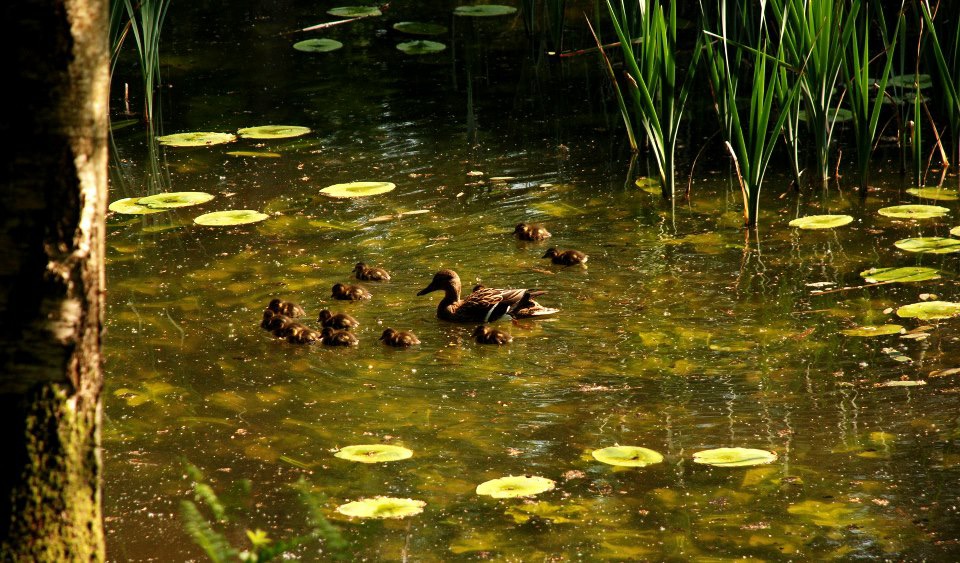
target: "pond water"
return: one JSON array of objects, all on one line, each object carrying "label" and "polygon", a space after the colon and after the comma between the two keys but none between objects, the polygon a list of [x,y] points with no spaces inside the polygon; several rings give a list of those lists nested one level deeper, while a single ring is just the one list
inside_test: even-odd
[{"label": "pond water", "polygon": [[[917,201],[900,175],[875,172],[875,190],[863,201],[851,185],[797,196],[775,172],[766,183],[760,231],[747,235],[741,227],[741,199],[723,160],[707,158],[698,167],[691,200],[671,205],[633,185],[649,165],[631,165],[598,62],[591,56],[559,63],[537,55],[515,17],[452,20],[447,2],[391,6],[385,16],[306,35],[283,33],[330,19],[312,3],[232,3],[229,13],[175,1],[163,34],[162,132],[223,131],[264,124],[303,125],[313,130],[303,138],[191,148],[152,147],[140,125],[116,130],[111,200],[161,191],[205,191],[217,196],[210,203],[141,217],[109,216],[104,453],[108,551],[112,561],[202,559],[179,515],[180,500],[193,498],[184,463],[197,465],[218,493],[245,479],[253,486],[242,513],[224,527],[235,546],[248,547],[244,529],[262,528],[275,540],[305,532],[305,510],[291,487],[301,478],[324,498],[325,514],[340,528],[355,559],[424,561],[493,558],[508,560],[625,560],[828,559],[955,560],[960,558],[960,375],[959,322],[900,319],[891,310],[932,295],[957,302],[958,255],[910,254],[892,243],[913,236],[947,236],[960,215],[957,201],[933,202],[951,209],[946,218],[911,221],[880,217],[878,208]],[[434,316],[439,294],[416,297],[439,268],[455,268],[467,285],[545,289],[541,303],[561,310],[550,319],[497,322],[514,340],[505,347],[475,345],[471,326],[441,322]],[[291,345],[258,328],[263,308],[273,296],[299,302],[311,322],[322,307],[348,312],[361,322],[356,349]],[[350,520],[334,512],[344,502],[379,495],[425,500],[424,513],[402,520]],[[539,475],[556,481],[556,488],[531,499],[497,500],[475,494],[477,484],[506,475]],[[410,57],[394,48],[407,38],[389,26],[409,20],[447,24],[443,53]],[[329,290],[361,260],[390,270],[391,282],[365,282],[374,299],[361,303],[333,302]],[[777,452],[775,463],[754,467],[709,467],[692,462],[694,452],[717,447],[760,448]],[[591,451],[616,444],[648,447],[663,454],[664,462],[641,468],[618,468],[595,461]],[[338,447],[373,443],[401,445],[415,452],[411,459],[381,464],[358,464],[332,456]],[[859,274],[870,267],[928,266],[941,270],[940,280],[868,286]],[[248,208],[270,213],[265,223],[228,229],[194,226],[191,219],[209,211]],[[397,190],[368,198],[334,199],[318,193],[326,185],[357,180],[394,181]],[[796,216],[847,213],[855,222],[836,229],[809,232],[786,226]],[[550,245],[587,252],[588,268],[555,266],[540,257]],[[403,351],[376,342],[384,327],[415,331],[423,344]],[[520,221],[543,222],[554,234],[547,242],[518,242],[510,233]],[[298,53],[290,45],[310,36],[335,38],[346,46],[332,53]],[[843,335],[843,329],[888,323],[920,332],[864,338]],[[712,123],[689,131],[687,142],[698,150]],[[314,545],[294,553],[306,561],[325,558]],[[229,151],[273,152],[280,157],[230,156]],[[925,380],[924,386],[886,387],[883,383]],[[703,107],[692,121],[714,119]]]}]

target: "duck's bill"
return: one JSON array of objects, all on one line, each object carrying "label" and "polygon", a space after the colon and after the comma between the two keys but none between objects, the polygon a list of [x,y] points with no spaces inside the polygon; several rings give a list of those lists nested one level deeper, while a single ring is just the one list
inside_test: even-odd
[{"label": "duck's bill", "polygon": [[417,293],[418,297],[429,293],[436,290],[437,289],[432,286],[428,286],[422,290]]}]

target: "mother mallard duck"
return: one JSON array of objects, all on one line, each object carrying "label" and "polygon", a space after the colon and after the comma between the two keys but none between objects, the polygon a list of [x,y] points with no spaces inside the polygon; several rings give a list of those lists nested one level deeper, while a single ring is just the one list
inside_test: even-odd
[{"label": "mother mallard duck", "polygon": [[457,273],[447,268],[436,272],[431,283],[417,294],[421,296],[434,291],[443,290],[444,296],[437,308],[437,317],[443,320],[455,322],[485,323],[495,321],[506,315],[511,315],[523,311],[523,316],[540,316],[555,313],[557,309],[549,309],[541,306],[532,298],[545,292],[528,289],[501,289],[482,287],[461,299],[461,281]]}]

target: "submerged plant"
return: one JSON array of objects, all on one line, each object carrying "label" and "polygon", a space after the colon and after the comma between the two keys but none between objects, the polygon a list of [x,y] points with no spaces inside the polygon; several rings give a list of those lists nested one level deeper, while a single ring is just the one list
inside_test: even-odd
[{"label": "submerged plant", "polygon": [[[131,0],[111,0],[111,24],[113,49],[112,62],[114,67],[118,58],[120,49],[127,35],[132,34],[136,45],[144,92],[144,110],[147,123],[152,127],[154,120],[154,92],[160,80],[159,46],[162,27],[171,0],[142,0],[136,4]],[[127,23],[122,23],[125,17]]]}]

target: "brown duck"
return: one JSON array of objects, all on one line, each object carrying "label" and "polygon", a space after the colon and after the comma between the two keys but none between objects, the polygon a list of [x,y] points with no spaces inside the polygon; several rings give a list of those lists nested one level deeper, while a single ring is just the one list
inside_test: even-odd
[{"label": "brown duck", "polygon": [[320,333],[304,325],[298,323],[290,328],[289,333],[286,338],[288,342],[292,344],[307,345],[317,343],[320,339]]},{"label": "brown duck", "polygon": [[278,298],[274,298],[268,304],[267,309],[291,318],[299,318],[305,316],[305,312],[303,308],[292,302],[284,301]]},{"label": "brown duck", "polygon": [[542,225],[534,224],[519,223],[515,228],[514,235],[518,237],[519,240],[532,241],[540,241],[552,236],[550,232],[544,227]]},{"label": "brown duck", "polygon": [[473,335],[477,343],[484,344],[490,344],[503,345],[511,342],[513,337],[506,333],[485,325],[481,325],[474,328]]},{"label": "brown duck", "polygon": [[362,262],[356,264],[353,272],[358,280],[371,281],[389,281],[391,278],[390,274],[384,269],[377,267],[370,267]]},{"label": "brown duck", "polygon": [[414,345],[420,344],[420,340],[411,332],[401,331],[397,331],[391,328],[386,328],[379,339],[379,340],[390,346],[399,347],[408,347]]},{"label": "brown duck", "polygon": [[320,340],[324,345],[331,346],[356,346],[359,341],[352,333],[341,330],[336,330],[330,327],[325,327],[320,334]]},{"label": "brown duck", "polygon": [[299,324],[294,320],[284,315],[274,314],[270,319],[265,329],[271,331],[275,336],[285,338],[289,333],[291,327]]},{"label": "brown duck", "polygon": [[359,326],[359,322],[353,317],[344,313],[332,313],[326,309],[320,311],[318,318],[318,322],[324,327],[347,330],[353,329]]},{"label": "brown duck", "polygon": [[587,254],[576,250],[571,250],[559,251],[555,248],[549,248],[542,258],[550,258],[553,264],[564,265],[569,266],[579,264],[585,264],[589,258]]},{"label": "brown duck", "polygon": [[447,268],[436,273],[431,283],[417,294],[421,296],[434,291],[443,290],[444,296],[437,308],[437,315],[439,319],[455,322],[492,322],[515,311],[538,305],[532,298],[545,292],[526,289],[500,289],[483,287],[460,299],[461,281],[457,273]]},{"label": "brown duck", "polygon": [[353,301],[370,299],[372,298],[372,294],[362,287],[337,283],[332,288],[332,297],[339,300],[349,300]]}]

